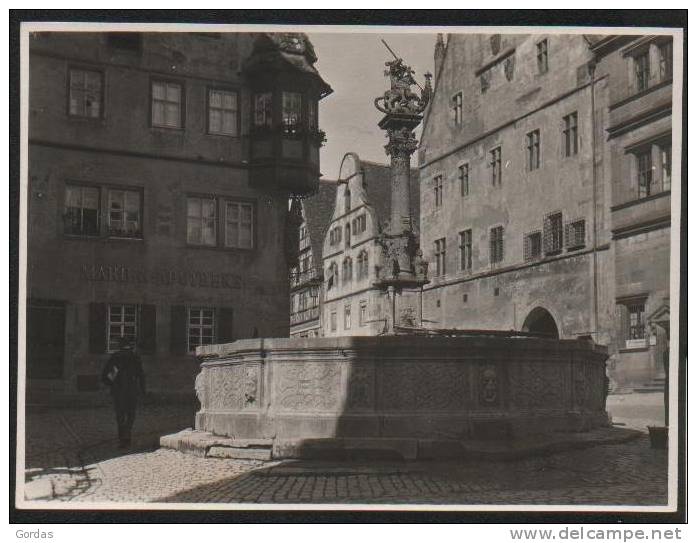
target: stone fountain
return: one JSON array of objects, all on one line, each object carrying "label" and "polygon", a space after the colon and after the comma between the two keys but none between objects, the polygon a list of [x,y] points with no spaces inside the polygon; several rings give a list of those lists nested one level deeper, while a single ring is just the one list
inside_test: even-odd
[{"label": "stone fountain", "polygon": [[386,64],[391,88],[374,103],[385,114],[379,125],[390,139],[385,149],[391,160],[393,190],[390,223],[379,241],[384,253],[376,284],[389,295],[386,335],[371,337],[246,339],[226,344],[198,347],[197,354],[202,361],[195,387],[201,406],[196,416],[195,429],[161,438],[162,445],[209,454],[247,458],[345,457],[365,453],[405,458],[461,457],[474,450],[487,450],[487,443],[511,444],[557,433],[571,433],[607,426],[605,376],[606,349],[587,340],[556,340],[512,332],[441,331],[425,329],[419,319],[419,290],[427,281],[427,269],[414,235],[409,202],[410,156],[418,146],[414,132],[431,97],[430,75],[419,96],[411,90],[415,82],[412,69],[397,57]]}]

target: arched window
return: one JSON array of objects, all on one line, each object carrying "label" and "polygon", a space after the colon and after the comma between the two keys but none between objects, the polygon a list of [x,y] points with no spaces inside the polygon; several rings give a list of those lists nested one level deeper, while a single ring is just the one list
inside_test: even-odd
[{"label": "arched window", "polygon": [[345,227],[345,246],[346,248],[350,248],[351,244],[351,228],[350,224],[347,223]]},{"label": "arched window", "polygon": [[338,280],[339,282],[338,273],[338,265],[334,262],[328,266],[327,270],[326,285],[327,290],[329,290],[335,286],[338,286]]},{"label": "arched window", "polygon": [[368,276],[368,254],[366,250],[364,250],[359,253],[357,260],[358,262],[357,277],[358,279],[367,278]]},{"label": "arched window", "polygon": [[350,211],[351,207],[351,192],[347,187],[344,194],[344,212],[347,213]]}]

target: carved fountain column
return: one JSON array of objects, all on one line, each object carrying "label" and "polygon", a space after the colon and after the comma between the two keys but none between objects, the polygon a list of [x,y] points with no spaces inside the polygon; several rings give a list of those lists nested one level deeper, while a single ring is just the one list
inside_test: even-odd
[{"label": "carved fountain column", "polygon": [[391,208],[389,224],[382,233],[378,241],[383,250],[383,258],[376,284],[388,294],[390,303],[386,316],[388,333],[399,333],[421,325],[420,288],[427,283],[427,265],[421,257],[418,241],[413,230],[413,218],[411,214],[410,167],[411,156],[418,146],[414,131],[423,118],[421,114],[426,107],[431,96],[430,74],[426,74],[426,84],[420,96],[411,91],[411,86],[416,84],[411,68],[405,65],[401,59],[387,62],[391,85],[384,95],[375,100],[376,108],[386,114],[378,124],[386,132],[390,142],[384,147],[391,160]]}]

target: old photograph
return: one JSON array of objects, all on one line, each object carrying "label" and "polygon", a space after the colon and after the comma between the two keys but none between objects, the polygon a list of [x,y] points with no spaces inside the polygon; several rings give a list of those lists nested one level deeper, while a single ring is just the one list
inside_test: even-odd
[{"label": "old photograph", "polygon": [[683,34],[680,28],[343,27],[156,24],[24,24],[21,33],[23,149],[20,250],[27,273],[20,277],[16,508],[31,509],[264,507],[366,509],[378,507],[491,511],[565,506],[566,510],[675,512],[678,492],[678,343],[682,146]]}]

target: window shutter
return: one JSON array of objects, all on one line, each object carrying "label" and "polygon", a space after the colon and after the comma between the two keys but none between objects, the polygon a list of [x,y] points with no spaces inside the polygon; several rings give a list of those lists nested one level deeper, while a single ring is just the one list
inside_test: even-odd
[{"label": "window shutter", "polygon": [[226,343],[234,341],[233,330],[233,309],[228,307],[220,307],[217,311],[217,319],[218,325],[216,342],[221,343]]},{"label": "window shutter", "polygon": [[187,310],[186,306],[176,305],[171,307],[170,336],[170,352],[178,354],[183,354],[187,352],[187,346],[188,342],[187,337]]},{"label": "window shutter", "polygon": [[140,307],[140,317],[138,339],[138,343],[140,351],[145,354],[154,354],[156,351],[156,305],[148,304]]},{"label": "window shutter", "polygon": [[104,303],[90,303],[89,310],[89,349],[90,353],[97,354],[106,352],[107,348],[106,342],[107,340],[107,305]]}]

